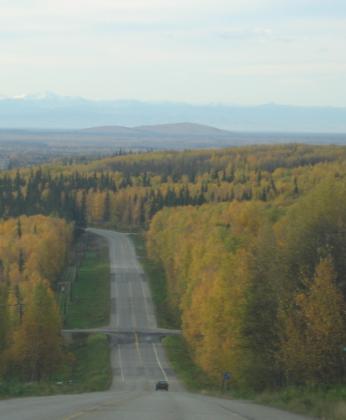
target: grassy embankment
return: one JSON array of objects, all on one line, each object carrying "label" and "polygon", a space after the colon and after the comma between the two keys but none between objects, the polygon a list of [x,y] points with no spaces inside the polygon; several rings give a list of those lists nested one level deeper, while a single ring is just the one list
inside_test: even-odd
[{"label": "grassy embankment", "polygon": [[76,393],[105,390],[109,388],[111,378],[110,374],[109,359],[109,347],[107,337],[101,333],[87,338],[81,338],[75,341],[69,346],[68,351],[67,360],[61,370],[48,380],[42,380],[39,382],[23,382],[18,378],[14,378],[10,381],[0,382],[0,399],[4,398],[26,396],[34,396],[70,393]]},{"label": "grassy embankment", "polygon": [[109,321],[110,305],[110,280],[109,271],[108,248],[107,244],[105,240],[89,233],[84,235],[82,240],[86,242],[86,249],[79,268],[77,280],[72,284],[72,299],[69,305],[64,324],[66,328],[90,328],[104,326],[108,325]]},{"label": "grassy embankment", "polygon": [[[48,395],[66,393],[74,393],[105,390],[109,388],[111,380],[111,373],[109,347],[107,336],[103,334],[95,334],[87,337],[81,335],[66,347],[66,360],[59,372],[49,379],[38,382],[24,382],[17,378],[13,378],[9,381],[0,382],[0,398],[36,395]],[[68,309],[65,321],[65,328],[89,328],[107,325],[109,318],[109,273],[108,250],[106,242],[89,234],[81,239],[86,243],[85,252],[80,264],[79,273],[76,280],[72,286],[72,299],[68,303]],[[67,270],[67,275],[70,276],[70,270]],[[60,295],[59,302],[63,300]],[[63,308],[67,302],[63,302]]]},{"label": "grassy embankment", "polygon": [[[73,284],[71,292],[72,298],[67,311],[64,322],[65,328],[90,328],[108,325],[110,313],[110,273],[107,242],[103,239],[87,232],[81,239],[85,244],[85,251],[80,263],[77,279]],[[70,350],[77,360],[71,373],[76,392],[97,391],[108,389],[111,381],[111,373],[109,347],[107,336],[101,333],[84,338],[75,339]]]},{"label": "grassy embankment", "polygon": [[276,391],[267,391],[255,396],[255,401],[262,404],[274,406],[280,408],[294,412],[306,414],[324,419],[333,420],[342,420],[346,419],[346,386],[310,386],[303,386],[301,387],[291,387]]},{"label": "grassy embankment", "polygon": [[[235,384],[231,384],[229,391],[222,392],[219,384],[207,378],[204,372],[195,365],[189,353],[183,337],[166,337],[163,342],[168,357],[177,375],[190,391],[206,393],[210,395],[221,396],[228,398],[241,398],[250,399],[258,403],[272,406],[295,412],[332,420],[341,420],[346,419],[346,387],[342,386],[320,387],[292,387],[274,391],[269,390],[261,393],[256,393],[250,390],[239,389]],[[139,234],[131,237],[134,243],[142,264],[150,283],[153,300],[155,304],[158,321],[160,326],[170,328],[177,328],[177,321],[167,312],[167,294],[164,274],[162,268],[149,259],[146,254],[144,236]]]}]

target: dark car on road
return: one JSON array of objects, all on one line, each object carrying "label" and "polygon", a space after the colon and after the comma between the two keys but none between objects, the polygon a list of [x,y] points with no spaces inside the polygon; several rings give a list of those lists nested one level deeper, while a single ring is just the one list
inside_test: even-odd
[{"label": "dark car on road", "polygon": [[156,383],[156,388],[155,386],[156,391],[159,390],[164,390],[168,391],[169,386],[167,381],[165,381],[161,380]]}]

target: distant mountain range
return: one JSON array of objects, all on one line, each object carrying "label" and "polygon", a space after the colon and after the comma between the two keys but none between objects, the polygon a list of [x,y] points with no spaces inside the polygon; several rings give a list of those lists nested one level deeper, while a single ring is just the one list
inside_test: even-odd
[{"label": "distant mountain range", "polygon": [[196,137],[200,138],[207,137],[221,137],[228,138],[233,134],[229,131],[223,130],[213,127],[205,125],[185,122],[184,123],[164,124],[139,126],[131,128],[122,126],[108,126],[94,127],[81,130],[80,131],[86,134],[108,135],[113,136],[127,136],[134,137],[138,136],[151,138],[155,137],[162,138],[167,136],[172,137]]},{"label": "distant mountain range", "polygon": [[[300,107],[272,104],[253,106],[223,105],[219,104],[196,105],[183,103],[165,102],[147,102],[120,100],[89,100],[78,97],[59,96],[53,93],[39,95],[26,95],[14,97],[0,97],[0,128],[7,128],[78,129],[95,126],[101,126],[105,132],[108,126],[124,126],[124,132],[128,132],[126,127],[141,126],[141,131],[154,131],[145,127],[164,123],[170,125],[184,121],[189,121],[196,124],[210,125],[232,131],[291,132],[303,132],[346,133],[346,108],[328,107]],[[205,133],[204,129],[202,133],[193,132],[197,135]],[[180,129],[187,128],[180,125]]]},{"label": "distant mountain range", "polygon": [[185,123],[166,124],[139,126],[131,128],[122,126],[107,126],[95,127],[77,131],[74,133],[87,141],[97,141],[101,144],[111,144],[114,142],[121,143],[122,147],[141,148],[166,148],[175,149],[205,147],[218,147],[241,144],[237,139],[237,135],[229,131],[223,130],[209,126],[199,124]]},{"label": "distant mountain range", "polygon": [[138,126],[133,128],[122,126],[101,126],[84,129],[66,129],[62,130],[42,129],[0,129],[0,147],[11,148],[28,148],[48,152],[87,154],[94,153],[109,153],[120,149],[124,150],[177,149],[175,150],[202,148],[237,146],[256,144],[302,143],[311,144],[346,144],[346,134],[334,133],[321,134],[309,133],[240,132],[223,130],[205,125],[184,122],[183,123]]}]

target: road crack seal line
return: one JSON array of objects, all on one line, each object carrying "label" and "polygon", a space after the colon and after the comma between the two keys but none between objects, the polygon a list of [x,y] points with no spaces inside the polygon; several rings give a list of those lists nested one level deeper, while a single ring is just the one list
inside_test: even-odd
[{"label": "road crack seal line", "polygon": [[74,413],[71,415],[63,417],[63,419],[61,420],[72,420],[92,413],[104,411],[112,407],[116,408],[127,404],[148,394],[150,393],[148,392],[141,392],[140,394],[118,401],[112,401],[103,403],[78,412]]},{"label": "road crack seal line", "polygon": [[255,418],[246,416],[243,415],[228,408],[221,404],[216,404],[219,405],[221,407],[226,411],[232,414],[237,416],[241,419],[250,420],[256,420]]},{"label": "road crack seal line", "polygon": [[[225,406],[220,402],[214,401],[210,401],[214,404],[220,407],[227,412],[239,417],[239,420],[257,420],[256,418],[248,416],[245,415],[233,410],[234,409],[229,408]],[[194,395],[194,398],[201,400],[201,395]],[[211,399],[217,398],[218,397],[207,397]],[[206,402],[203,397],[202,400],[202,401]],[[192,394],[189,395],[192,396]]]}]

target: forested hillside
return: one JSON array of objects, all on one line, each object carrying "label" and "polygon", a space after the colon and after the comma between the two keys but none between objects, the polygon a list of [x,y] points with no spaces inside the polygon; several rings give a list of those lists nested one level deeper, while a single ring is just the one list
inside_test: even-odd
[{"label": "forested hillside", "polygon": [[[346,148],[333,146],[323,147],[291,144],[280,146],[258,146],[217,150],[131,154],[119,154],[109,158],[79,165],[56,164],[0,174],[0,217],[4,220],[1,253],[2,302],[6,329],[0,340],[2,344],[2,357],[20,361],[22,344],[16,344],[15,337],[25,337],[25,332],[17,333],[27,325],[18,321],[20,302],[36,301],[33,294],[38,286],[50,296],[49,288],[61,266],[65,249],[44,246],[46,234],[39,238],[42,223],[35,222],[38,217],[56,224],[57,220],[34,215],[58,216],[80,228],[90,225],[107,226],[117,229],[147,230],[148,248],[151,258],[161,265],[166,274],[170,315],[180,324],[192,357],[208,376],[217,381],[223,371],[231,371],[237,383],[259,389],[295,384],[341,383],[345,378],[346,336],[345,307],[346,285]],[[58,245],[69,242],[70,227],[61,225],[59,229],[65,235]]]},{"label": "forested hillside", "polygon": [[188,151],[184,152],[163,152],[121,155],[85,164],[75,165],[46,165],[41,167],[0,174],[0,217],[16,217],[22,214],[31,215],[35,214],[56,215],[75,222],[79,226],[90,224],[107,224],[121,228],[129,228],[148,227],[152,216],[164,207],[171,207],[191,205],[196,206],[206,203],[259,200],[265,202],[275,201],[279,205],[287,205],[310,190],[328,175],[345,177],[346,148],[330,146],[326,147],[294,145],[280,146],[258,146],[217,150]]}]

